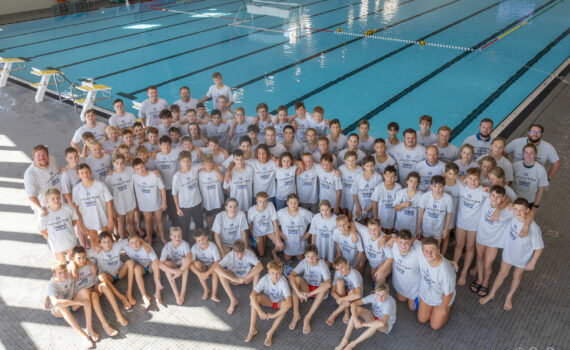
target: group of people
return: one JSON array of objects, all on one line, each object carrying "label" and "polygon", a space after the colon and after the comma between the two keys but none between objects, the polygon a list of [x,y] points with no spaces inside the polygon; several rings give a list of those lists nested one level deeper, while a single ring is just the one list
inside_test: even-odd
[{"label": "group of people", "polygon": [[[534,218],[546,187],[561,165],[554,147],[542,139],[543,127],[535,123],[528,128],[528,137],[506,142],[502,137],[492,139],[493,121],[483,118],[477,134],[467,138],[459,149],[449,142],[452,129],[443,125],[433,134],[431,116],[421,116],[418,130],[406,129],[400,141],[398,123],[388,124],[388,139],[371,137],[367,120],[358,122],[358,133],[343,135],[339,119],[325,120],[323,107],[317,106],[309,114],[303,102],[296,103],[293,115],[282,105],[273,116],[265,103],[258,104],[255,117],[247,116],[243,107],[233,108],[231,89],[222,82],[221,74],[213,73],[214,83],[202,100],[191,98],[189,87],[180,88],[180,99],[169,106],[152,85],[147,91],[148,99],[141,104],[138,118],[125,111],[123,100],[117,99],[108,125],[97,120],[94,110],[85,113],[85,124],[75,132],[65,155],[66,165],[60,169],[44,144],[33,147],[33,162],[24,175],[25,190],[55,260],[46,301],[54,316],[63,318],[81,335],[89,348],[100,338],[92,326],[92,309],[110,337],[118,333],[106,320],[98,299],[104,294],[121,325],[128,325],[117,299],[126,311],[134,305],[133,281],[141,293],[143,306],[148,308],[152,301],[145,288],[145,274],[152,273],[156,303],[162,303],[161,273],[165,274],[179,306],[185,301],[189,269],[196,275],[203,289],[203,298],[218,302],[219,282],[230,300],[227,314],[234,314],[239,302],[231,290],[236,285],[253,284],[250,296],[251,320],[246,343],[256,335],[256,320],[275,319],[264,342],[269,346],[277,327],[292,307],[291,330],[303,319],[303,334],[311,333],[311,319],[330,294],[337,306],[326,322],[330,327],[341,314],[347,329],[337,349],[349,349],[378,332],[389,333],[396,321],[396,303],[386,282],[391,279],[396,298],[418,314],[418,320],[437,330],[446,324],[456,296],[456,285],[467,285],[483,305],[491,300],[514,266],[513,279],[503,307],[509,311],[524,271],[533,270],[545,246]],[[80,327],[71,312],[83,306],[87,331]],[[373,294],[364,294],[363,274],[369,270]],[[492,285],[493,263],[502,248],[501,267]],[[159,259],[152,245],[157,235],[164,245]],[[119,291],[112,282],[127,278],[127,291]],[[264,277],[260,258],[272,254]],[[354,327],[368,329],[355,339],[349,340]],[[299,309],[302,302],[312,303],[304,318]],[[453,258],[445,258],[453,234]],[[204,103],[212,98],[214,108],[209,113]],[[167,242],[164,221],[170,228]]]}]

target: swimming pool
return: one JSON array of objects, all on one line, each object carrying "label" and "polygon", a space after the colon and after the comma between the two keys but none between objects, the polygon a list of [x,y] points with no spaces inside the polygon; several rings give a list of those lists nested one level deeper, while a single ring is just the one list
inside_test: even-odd
[{"label": "swimming pool", "polygon": [[[392,0],[295,0],[302,5],[301,30],[283,31],[284,19],[258,15],[249,23],[257,28],[269,28],[275,31],[230,26],[237,13],[243,19],[242,0],[196,0],[172,3],[158,1],[13,24],[0,27],[0,56],[27,58],[27,69],[12,74],[32,82],[40,80],[29,73],[31,67],[60,69],[72,82],[82,78],[95,78],[96,82],[112,87],[114,96],[143,101],[146,97],[146,85],[158,85],[160,95],[171,103],[178,98],[178,89],[185,84],[191,88],[193,97],[201,98],[212,83],[211,74],[215,71],[222,72],[225,83],[233,87],[236,104],[244,106],[247,115],[255,115],[255,106],[263,100],[273,111],[281,104],[291,107],[297,100],[303,100],[310,111],[316,105],[324,106],[326,119],[339,118],[346,133],[352,131],[360,119],[367,119],[371,124],[371,136],[386,137],[386,124],[397,120],[402,130],[408,127],[417,129],[419,117],[426,113],[434,117],[433,130],[444,124],[453,128],[454,143],[458,144],[467,136],[476,132],[479,121],[486,117],[499,123],[570,55],[569,25],[570,1],[558,0],[527,1],[409,0],[396,1]],[[98,102],[99,107],[111,109],[111,99]],[[520,24],[524,24],[498,41],[493,40]],[[300,26],[296,18],[288,26]],[[376,30],[370,37],[363,34],[370,30]]]}]

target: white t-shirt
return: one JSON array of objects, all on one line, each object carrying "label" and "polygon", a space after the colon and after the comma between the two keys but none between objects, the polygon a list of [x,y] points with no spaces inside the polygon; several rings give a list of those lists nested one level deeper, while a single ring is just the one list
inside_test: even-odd
[{"label": "white t-shirt", "polygon": [[385,187],[385,182],[377,186],[373,193],[371,198],[373,202],[378,202],[378,216],[380,220],[381,224],[383,228],[390,229],[394,227],[395,219],[394,203],[396,196],[397,192],[401,190],[402,186],[397,183],[394,184],[394,188],[390,190]]},{"label": "white t-shirt", "polygon": [[165,188],[168,190],[172,190],[172,180],[174,175],[178,169],[179,162],[178,159],[181,148],[174,148],[167,154],[163,154],[162,152],[158,152],[156,155],[155,163],[159,172],[164,183]]},{"label": "white t-shirt", "polygon": [[160,119],[159,115],[162,110],[170,108],[168,104],[163,98],[158,98],[157,102],[153,104],[147,99],[142,102],[139,111],[139,118],[145,121],[147,127],[152,126],[157,127],[160,123]]},{"label": "white t-shirt", "polygon": [[118,114],[113,114],[109,119],[109,124],[110,126],[114,126],[120,128],[121,130],[133,127],[133,125],[136,121],[136,118],[132,113],[126,112],[123,116],[116,115]]},{"label": "white t-shirt", "polygon": [[195,98],[190,98],[188,102],[185,102],[180,99],[174,102],[173,104],[179,105],[180,109],[180,113],[181,119],[185,117],[188,110],[192,109],[196,110],[196,105],[201,101]]},{"label": "white t-shirt", "polygon": [[231,88],[226,85],[223,85],[221,89],[218,89],[215,84],[211,85],[206,95],[207,97],[212,99],[213,107],[213,109],[218,109],[218,100],[219,96],[224,96],[227,98],[227,102],[229,103],[234,102],[233,96],[231,90]]},{"label": "white t-shirt", "polygon": [[313,216],[311,221],[310,234],[315,236],[315,244],[318,250],[318,255],[320,259],[324,259],[332,263],[334,259],[336,250],[335,243],[333,239],[333,233],[336,228],[336,215],[333,213],[329,219],[323,218],[322,214],[318,213]]},{"label": "white t-shirt", "polygon": [[[372,195],[377,187],[383,182],[383,177],[375,172],[367,181],[364,176],[364,172],[361,172],[355,177],[349,194],[350,196],[357,195],[360,206],[363,211],[372,204]],[[356,211],[356,204],[353,208],[353,213],[357,212]],[[372,211],[369,212],[372,214]]]},{"label": "white t-shirt", "polygon": [[76,130],[72,138],[72,142],[78,144],[82,143],[82,137],[83,133],[87,132],[91,132],[94,136],[96,140],[100,141],[106,138],[106,134],[105,130],[108,125],[102,122],[97,122],[93,128],[88,127],[86,123]]},{"label": "white t-shirt", "polygon": [[92,172],[92,177],[96,180],[105,181],[105,177],[107,176],[107,173],[113,169],[112,162],[112,157],[108,154],[105,153],[101,158],[97,159],[93,155],[89,155],[85,160],[85,163],[88,165]]},{"label": "white t-shirt", "polygon": [[367,140],[365,142],[362,138],[362,134],[359,137],[359,143],[358,148],[363,151],[366,155],[370,155],[375,152],[374,151],[373,149],[374,145],[375,139],[376,138],[369,136]]},{"label": "white t-shirt", "polygon": [[482,245],[489,247],[503,248],[504,238],[505,232],[507,232],[510,220],[514,215],[512,211],[507,209],[501,210],[498,221],[491,221],[490,218],[497,209],[491,207],[490,200],[485,200],[482,205],[478,228],[477,229],[476,242]]},{"label": "white t-shirt", "polygon": [[[75,295],[78,291],[77,287],[76,282],[70,275],[67,280],[61,282],[56,280],[52,277],[48,283],[47,292],[47,296],[54,296],[61,300],[72,300]],[[52,311],[54,307],[52,302]]]},{"label": "white t-shirt", "polygon": [[358,165],[355,170],[351,171],[346,164],[342,164],[338,169],[340,173],[341,177],[342,188],[340,208],[346,208],[350,210],[354,207],[354,201],[353,197],[351,193],[352,185],[356,177],[363,172],[362,168]]},{"label": "white t-shirt", "polygon": [[453,213],[453,200],[448,194],[444,193],[440,199],[436,200],[431,191],[423,194],[420,203],[420,207],[425,209],[422,221],[422,236],[430,236],[440,240],[446,221],[446,213]]},{"label": "white t-shirt", "polygon": [[134,169],[127,165],[122,173],[115,172],[111,175],[109,175],[105,178],[105,182],[112,194],[115,209],[119,215],[125,215],[136,208],[136,201],[133,182]]},{"label": "white t-shirt", "polygon": [[317,204],[319,199],[318,184],[318,175],[314,166],[312,168],[303,172],[297,176],[297,195],[298,193],[300,203]]},{"label": "white t-shirt", "polygon": [[78,245],[78,241],[73,224],[78,218],[75,209],[68,204],[62,203],[60,209],[54,212],[47,207],[48,215],[41,218],[41,230],[46,230],[48,234],[48,244],[53,253],[64,252]]},{"label": "white t-shirt", "polygon": [[112,276],[116,274],[121,267],[123,263],[121,259],[121,252],[123,249],[123,242],[119,241],[113,243],[111,249],[107,252],[101,249],[99,253],[92,249],[87,249],[87,256],[92,262],[96,264],[99,272],[104,272]]},{"label": "white t-shirt", "polygon": [[323,169],[320,165],[315,164],[313,167],[316,171],[319,181],[319,199],[322,200],[327,199],[330,203],[333,210],[337,204],[336,199],[337,191],[342,189],[342,184],[341,177],[336,175],[334,171],[326,172]]},{"label": "white t-shirt", "polygon": [[287,152],[287,150],[283,145],[282,143],[276,143],[275,145],[271,146],[267,146],[270,152],[272,157],[276,158],[280,157],[282,153]]},{"label": "white t-shirt", "polygon": [[166,261],[168,260],[173,262],[179,266],[182,264],[182,259],[186,257],[191,251],[189,243],[183,240],[182,240],[179,246],[176,248],[173,246],[171,241],[169,242],[163,247],[160,258],[160,261]]},{"label": "white t-shirt", "polygon": [[450,224],[450,229],[452,229],[456,227],[457,218],[457,214],[459,202],[460,193],[459,189],[460,185],[458,180],[454,186],[446,185],[444,188],[444,192],[450,195],[453,201],[453,212]]},{"label": "white t-shirt", "polygon": [[247,160],[247,164],[253,167],[255,176],[254,180],[253,187],[254,196],[261,192],[266,192],[270,198],[275,197],[276,193],[275,174],[276,167],[275,163],[271,160],[267,162],[262,164],[256,159]]},{"label": "white t-shirt", "polygon": [[93,183],[88,189],[81,183],[77,184],[73,189],[72,197],[74,202],[78,207],[83,219],[83,223],[87,229],[99,231],[108,225],[107,208],[107,202],[111,201],[113,198],[107,186],[102,182],[95,179]]},{"label": "white t-shirt", "polygon": [[333,232],[333,240],[337,243],[343,257],[347,260],[348,264],[352,267],[356,264],[359,253],[364,252],[361,238],[357,233],[357,241],[355,244],[352,239],[352,235],[350,232],[347,237],[343,234],[336,228]]},{"label": "white t-shirt", "polygon": [[240,260],[233,251],[225,255],[225,256],[218,265],[225,268],[234,274],[238,278],[243,278],[248,274],[251,269],[259,263],[258,259],[252,251],[246,249],[243,258]]},{"label": "white t-shirt", "polygon": [[147,176],[143,177],[137,174],[133,174],[133,181],[138,207],[141,212],[153,212],[162,209],[162,202],[161,189],[165,188],[162,179],[153,172],[149,170]]},{"label": "white t-shirt", "polygon": [[27,197],[37,197],[41,205],[45,205],[45,194],[48,189],[53,188],[60,189],[60,181],[61,179],[58,166],[54,158],[50,156],[49,159],[49,165],[46,169],[41,169],[32,164],[27,168],[24,174],[24,187]]},{"label": "white t-shirt", "polygon": [[473,146],[474,148],[474,159],[476,159],[481,156],[489,153],[492,141],[491,137],[490,137],[486,140],[481,139],[480,134],[475,134],[477,135],[472,135],[468,137],[464,140],[463,144],[469,144]]},{"label": "white t-shirt", "polygon": [[370,267],[375,268],[377,267],[385,261],[387,257],[386,254],[386,247],[382,246],[378,249],[378,243],[383,235],[382,233],[376,240],[373,240],[368,230],[367,226],[355,223],[358,232],[361,238],[363,248],[370,265]]},{"label": "white t-shirt", "polygon": [[[512,182],[513,180],[513,169],[512,164],[507,158],[503,157],[501,157],[497,162],[497,166],[502,168],[503,169],[505,174],[504,179],[504,181],[508,182]],[[482,161],[480,160],[486,156],[482,156],[477,159],[477,162]]]},{"label": "white t-shirt", "polygon": [[296,216],[291,216],[288,211],[288,208],[283,208],[277,212],[277,216],[279,224],[283,233],[287,238],[285,241],[284,253],[290,256],[302,255],[304,253],[304,249],[307,241],[302,239],[311,223],[312,215],[309,211],[303,208],[299,207]]},{"label": "white t-shirt", "polygon": [[472,168],[479,168],[479,164],[475,161],[473,160],[467,165],[466,166],[462,165],[460,159],[458,159],[453,162],[457,165],[459,169],[458,176],[466,176],[466,173],[467,169]]},{"label": "white t-shirt", "polygon": [[[348,148],[345,148],[338,153],[337,158],[337,166],[341,167],[340,166],[345,164],[344,158],[346,153],[348,152]],[[356,153],[357,157],[357,163],[360,164],[361,164],[362,160],[366,155],[362,150],[358,149],[357,149]]]},{"label": "white t-shirt", "polygon": [[302,119],[297,116],[295,119],[296,124],[297,122],[296,139],[301,143],[306,143],[306,133],[309,128],[313,128],[315,123],[313,118],[312,117],[309,113],[305,113],[305,118]]},{"label": "white t-shirt", "polygon": [[361,288],[361,295],[362,293],[363,281],[362,276],[356,269],[352,268],[347,276],[342,275],[338,270],[335,273],[332,285],[336,285],[337,280],[342,279],[344,280],[345,284],[349,291],[353,290],[357,288]]},{"label": "white t-shirt", "polygon": [[405,180],[408,174],[413,171],[415,164],[424,160],[425,160],[425,148],[419,144],[412,150],[408,150],[403,142],[400,142],[398,145],[391,147],[388,151],[390,155],[394,158],[397,163],[398,167],[398,176],[400,184],[406,184]]},{"label": "white t-shirt", "polygon": [[235,167],[231,171],[231,179],[229,185],[224,181],[223,185],[224,189],[230,188],[230,197],[235,198],[238,202],[238,209],[241,211],[247,211],[249,208],[253,200],[253,195],[254,171],[252,167],[246,164],[245,168],[242,171],[238,172]]},{"label": "white t-shirt", "polygon": [[202,198],[199,187],[198,172],[201,166],[192,166],[189,171],[184,173],[179,171],[174,174],[172,181],[172,194],[177,195],[180,208],[192,208],[198,205],[202,202]]},{"label": "white t-shirt", "polygon": [[[220,260],[220,256],[219,251],[217,247],[213,242],[209,241],[208,246],[205,250],[202,250],[198,244],[196,243],[192,246],[191,251],[193,261],[199,260],[207,266],[209,266],[213,263]],[[229,255],[232,253],[228,254]]]},{"label": "white t-shirt", "polygon": [[266,294],[270,298],[273,303],[277,303],[291,296],[289,285],[286,278],[281,274],[280,278],[277,283],[273,283],[269,274],[265,274],[258,282],[254,289],[258,293],[262,293]]},{"label": "white t-shirt", "polygon": [[424,192],[418,191],[412,199],[410,199],[406,189],[402,189],[396,193],[396,197],[394,201],[394,206],[398,205],[404,202],[411,201],[411,206],[403,208],[395,213],[395,221],[394,228],[399,231],[399,230],[406,229],[410,230],[413,236],[415,237],[417,232],[417,218],[421,202],[421,198]]},{"label": "white t-shirt", "polygon": [[456,279],[456,273],[450,262],[442,256],[442,260],[439,266],[436,267],[432,267],[422,254],[418,254],[421,277],[420,280],[419,297],[427,304],[431,306],[440,306],[443,300],[443,296],[453,294],[452,299],[448,305],[449,306],[453,304],[456,295],[455,291]]},{"label": "white t-shirt", "polygon": [[533,221],[530,226],[528,232],[528,236],[524,237],[525,238],[520,237],[520,232],[524,225],[524,223],[520,222],[516,217],[512,217],[508,225],[507,232],[504,238],[502,260],[507,263],[516,267],[525,268],[532,258],[535,250],[544,249],[544,244],[541,231],[537,224]]},{"label": "white t-shirt", "polygon": [[[537,147],[537,152],[536,161],[544,165],[548,162],[553,163],[557,162],[559,159],[557,152],[553,146],[549,143],[543,140],[541,140]],[[521,137],[523,138],[518,138],[512,141],[505,147],[505,151],[507,154],[514,153],[514,162],[523,160],[523,150],[524,146],[528,143],[528,139],[525,137]]]},{"label": "white t-shirt", "polygon": [[152,262],[158,259],[157,255],[151,247],[151,253],[147,253],[146,249],[141,245],[139,250],[136,250],[128,244],[128,239],[124,239],[119,241],[122,245],[123,250],[131,260],[132,260],[137,264],[141,265],[145,267],[149,266]]},{"label": "white t-shirt", "polygon": [[207,132],[208,137],[218,137],[218,142],[221,147],[225,149],[229,149],[229,140],[228,133],[229,135],[230,124],[222,122],[218,126],[214,125],[212,121],[211,121],[206,124],[205,128],[206,134]]},{"label": "white t-shirt", "polygon": [[388,315],[389,317],[387,322],[388,326],[386,333],[389,333],[392,329],[396,321],[396,304],[395,300],[392,296],[388,295],[387,300],[383,302],[379,302],[374,294],[371,294],[361,299],[363,304],[371,304],[372,312],[377,319],[382,319],[384,315]]},{"label": "white t-shirt", "polygon": [[204,209],[209,211],[220,208],[224,207],[224,196],[222,186],[222,184],[219,180],[218,175],[215,171],[207,172],[203,170],[198,173],[199,185],[200,190],[202,198],[202,205]]},{"label": "white t-shirt", "polygon": [[84,288],[90,288],[97,284],[98,283],[98,279],[96,274],[93,274],[89,265],[85,264],[85,265],[77,269],[78,277],[76,284],[77,284],[77,290],[80,290]]},{"label": "white t-shirt", "polygon": [[530,168],[524,165],[523,161],[519,161],[513,164],[514,177],[513,182],[513,189],[518,196],[526,199],[530,203],[534,202],[539,187],[545,187],[549,184],[545,168],[539,163],[537,162]]},{"label": "white t-shirt", "polygon": [[73,187],[81,181],[79,178],[77,170],[70,169],[66,167],[67,170],[61,173],[60,179],[61,181],[61,188],[62,194],[71,194],[72,192]]},{"label": "white t-shirt", "polygon": [[246,136],[247,136],[247,131],[248,127],[252,124],[253,118],[254,117],[245,117],[244,123],[241,124],[237,123],[236,124],[234,128],[233,137],[231,141],[231,149],[234,150],[239,149],[239,141],[241,137]]},{"label": "white t-shirt", "polygon": [[374,154],[375,166],[375,171],[380,175],[384,174],[384,172],[385,168],[389,166],[393,166],[397,169],[397,163],[392,156],[388,155],[387,156],[387,160],[383,162],[379,162],[376,156]]},{"label": "white t-shirt", "polygon": [[320,259],[316,265],[314,266],[308,263],[306,259],[302,259],[297,265],[294,269],[295,273],[300,276],[302,275],[305,280],[309,285],[317,287],[323,282],[331,279],[330,271],[325,261]]},{"label": "white t-shirt", "polygon": [[435,165],[431,165],[426,161],[416,163],[414,167],[414,171],[418,172],[420,176],[420,182],[418,188],[422,191],[427,191],[430,189],[431,177],[438,175],[443,175],[445,172],[445,164],[439,160]]},{"label": "white t-shirt", "polygon": [[292,193],[297,193],[296,184],[296,171],[298,167],[297,165],[293,165],[286,169],[280,167],[276,167],[275,173],[276,185],[276,198],[280,200],[286,200],[287,196]]},{"label": "white t-shirt", "polygon": [[235,217],[231,218],[228,216],[226,211],[221,211],[223,212],[218,213],[212,226],[212,231],[219,234],[223,246],[231,247],[236,240],[242,239],[242,232],[248,229],[247,219],[244,212],[238,211]]},{"label": "white t-shirt", "polygon": [[421,135],[421,131],[417,129],[416,133],[417,137],[417,143],[426,148],[431,145],[438,142],[438,136],[430,130],[428,136],[424,137]]},{"label": "white t-shirt", "polygon": [[393,259],[392,268],[392,282],[397,292],[405,297],[409,299],[414,299],[419,295],[420,281],[420,274],[419,255],[423,255],[420,241],[415,240],[407,254],[402,256],[397,242],[394,242],[392,248],[387,248],[386,251],[387,258]]},{"label": "white t-shirt", "polygon": [[480,215],[482,204],[488,197],[488,195],[481,186],[474,189],[472,189],[465,185],[459,183],[459,201],[457,215],[457,227],[461,228],[468,231],[476,231],[480,220]]},{"label": "white t-shirt", "polygon": [[448,144],[448,146],[446,147],[440,147],[436,145],[437,146],[439,153],[439,160],[445,163],[446,164],[450,162],[454,161],[459,158],[460,154],[459,150],[456,146],[452,144]]},{"label": "white t-shirt", "polygon": [[339,134],[339,135],[336,141],[333,141],[333,140],[330,134],[326,136],[328,138],[329,142],[329,152],[330,152],[336,155],[337,154],[347,146],[347,137],[343,134]]},{"label": "white t-shirt", "polygon": [[292,155],[294,161],[295,160],[300,160],[304,149],[303,144],[296,140],[294,140],[294,142],[288,147],[282,142],[283,147]]},{"label": "white t-shirt", "polygon": [[274,226],[273,224],[276,219],[277,221],[277,214],[273,203],[268,202],[266,208],[262,211],[258,211],[255,205],[250,207],[247,213],[247,218],[249,223],[252,223],[253,229],[253,233],[254,237],[259,237],[268,235],[275,232]]}]

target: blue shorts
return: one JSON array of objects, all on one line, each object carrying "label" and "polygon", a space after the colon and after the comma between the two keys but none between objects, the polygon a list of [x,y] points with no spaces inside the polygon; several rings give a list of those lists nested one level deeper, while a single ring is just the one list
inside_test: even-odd
[{"label": "blue shorts", "polygon": [[144,267],[145,275],[149,273],[149,266],[146,266]]},{"label": "blue shorts", "polygon": [[117,272],[116,274],[112,276],[113,280],[116,281],[119,279],[119,276]]}]

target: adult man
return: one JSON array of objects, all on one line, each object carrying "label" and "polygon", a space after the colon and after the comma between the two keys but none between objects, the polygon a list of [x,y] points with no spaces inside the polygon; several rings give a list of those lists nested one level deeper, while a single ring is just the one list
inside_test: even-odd
[{"label": "adult man", "polygon": [[479,133],[468,137],[464,140],[463,144],[471,144],[474,148],[474,159],[476,159],[483,155],[485,155],[489,153],[491,146],[491,138],[490,136],[493,129],[493,121],[488,118],[484,118],[480,123],[479,129]]},{"label": "adult man", "polygon": [[158,92],[156,86],[149,86],[147,89],[147,93],[148,99],[142,102],[140,108],[139,113],[139,117],[145,127],[150,126],[157,127],[160,123],[159,113],[164,109],[168,109],[168,103],[163,99],[158,97]]},{"label": "adult man", "polygon": [[117,128],[123,129],[132,128],[136,121],[136,117],[131,113],[125,111],[124,104],[121,99],[116,99],[113,103],[113,107],[116,113],[112,115],[109,120],[109,125],[119,127]]},{"label": "adult man", "polygon": [[55,188],[61,190],[60,185],[60,175],[58,166],[54,158],[49,156],[48,148],[43,145],[36,145],[33,149],[32,153],[34,162],[26,170],[24,174],[24,183],[25,191],[31,206],[34,212],[38,217],[47,215],[47,211],[45,207],[45,194],[48,189]]},{"label": "adult man", "polygon": [[451,130],[448,126],[444,126],[439,127],[437,136],[438,140],[436,144],[439,154],[439,159],[446,164],[455,160],[459,158],[459,149],[455,145],[448,143],[451,135]]},{"label": "adult man", "polygon": [[406,178],[409,173],[413,171],[415,164],[426,159],[425,156],[426,150],[423,146],[416,144],[416,131],[412,129],[406,129],[403,134],[404,136],[404,142],[391,147],[387,152],[396,160],[398,167],[398,173],[399,183],[403,185],[406,183]]},{"label": "adult man", "polygon": [[201,101],[199,100],[191,97],[190,89],[186,86],[182,86],[179,91],[180,99],[174,102],[173,104],[179,105],[180,109],[180,115],[182,116],[186,116],[187,111],[190,109],[196,109],[197,104]]},{"label": "adult man", "polygon": [[505,148],[505,154],[514,153],[514,163],[523,159],[523,147],[528,143],[534,144],[537,149],[536,161],[540,163],[544,166],[548,160],[552,165],[548,172],[548,179],[550,182],[558,171],[561,165],[557,152],[551,144],[543,140],[542,137],[544,130],[543,126],[539,124],[532,124],[528,129],[527,137],[518,138],[510,142]]}]

